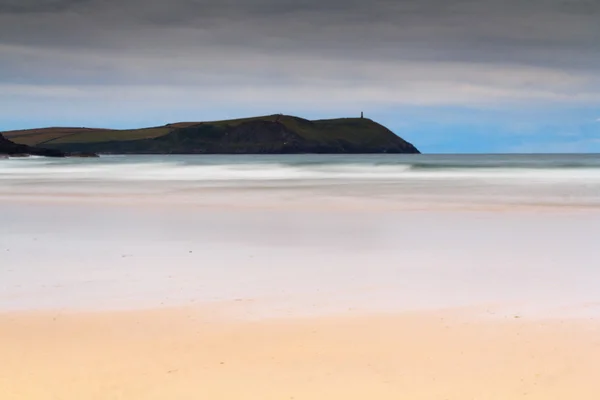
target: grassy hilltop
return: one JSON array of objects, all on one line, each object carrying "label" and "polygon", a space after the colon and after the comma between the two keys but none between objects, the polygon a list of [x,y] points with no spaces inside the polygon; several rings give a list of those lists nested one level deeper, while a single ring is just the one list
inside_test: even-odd
[{"label": "grassy hilltop", "polygon": [[185,122],[150,128],[122,130],[83,128],[47,128],[2,132],[5,137],[16,143],[71,152],[88,152],[122,154],[274,154],[297,153],[418,153],[417,149],[411,144],[402,139],[385,127],[367,118],[345,118],[312,121],[287,115],[273,115],[260,117],[208,122]]}]

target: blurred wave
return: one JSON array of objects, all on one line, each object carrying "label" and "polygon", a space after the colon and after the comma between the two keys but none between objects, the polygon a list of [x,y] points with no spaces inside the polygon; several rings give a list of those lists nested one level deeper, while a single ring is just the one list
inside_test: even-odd
[{"label": "blurred wave", "polygon": [[117,193],[179,193],[197,188],[210,188],[231,187],[243,190],[259,187],[267,187],[289,191],[300,186],[321,189],[310,192],[314,199],[324,195],[334,195],[340,197],[385,198],[389,201],[457,201],[515,203],[542,203],[600,205],[600,156],[595,155],[321,155],[252,156],[107,156],[96,159],[63,159],[29,158],[0,160],[0,195],[70,193],[80,194]]}]

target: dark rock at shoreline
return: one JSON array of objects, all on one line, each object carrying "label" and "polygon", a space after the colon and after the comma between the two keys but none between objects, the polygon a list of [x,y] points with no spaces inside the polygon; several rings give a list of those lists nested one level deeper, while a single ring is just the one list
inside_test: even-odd
[{"label": "dark rock at shoreline", "polygon": [[98,158],[99,156],[98,154],[91,152],[75,152],[71,153],[67,153],[66,157],[85,158]]},{"label": "dark rock at shoreline", "polygon": [[29,145],[19,144],[15,143],[7,139],[0,133],[0,158],[15,157],[22,157],[37,156],[61,158],[64,157],[83,157],[87,158],[98,157],[98,155],[92,152],[84,152],[66,153],[59,149],[51,149],[28,146]]},{"label": "dark rock at shoreline", "polygon": [[66,155],[63,151],[56,149],[48,149],[33,147],[21,144],[17,144],[7,139],[0,133],[0,154],[2,154],[13,157],[25,157],[33,155],[37,156],[54,157],[65,157]]}]

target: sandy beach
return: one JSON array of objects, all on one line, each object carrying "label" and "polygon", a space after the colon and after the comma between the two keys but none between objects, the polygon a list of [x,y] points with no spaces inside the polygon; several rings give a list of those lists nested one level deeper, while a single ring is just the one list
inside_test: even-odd
[{"label": "sandy beach", "polygon": [[600,323],[586,320],[529,320],[518,318],[481,319],[470,315],[470,310],[462,310],[383,315],[355,315],[242,321],[223,317],[217,310],[187,308],[144,311],[89,313],[14,313],[0,315],[0,397],[5,400],[88,399],[274,399],[445,399],[452,400],[477,399],[594,400],[600,393],[600,383],[597,378],[597,364],[600,357]]},{"label": "sandy beach", "polygon": [[[600,396],[597,368],[600,357],[600,308],[597,239],[600,235],[600,214],[595,207],[578,207],[595,191],[596,178],[583,182],[580,197],[567,201],[574,192],[570,180],[557,186],[538,170],[535,192],[514,200],[526,181],[518,174],[508,187],[503,177],[487,181],[486,199],[497,201],[495,193],[503,192],[500,209],[476,197],[454,209],[444,205],[461,200],[445,190],[467,193],[481,184],[476,175],[470,183],[447,185],[426,177],[378,181],[369,185],[353,178],[306,183],[270,178],[250,189],[245,181],[208,181],[203,166],[127,165],[124,170],[144,177],[123,179],[112,164],[57,164],[64,174],[56,176],[32,164],[10,164],[2,177],[4,185],[0,193],[0,400],[198,400],[331,400],[335,399],[418,400],[597,400]],[[229,174],[250,173],[262,177],[266,167],[219,167]],[[148,166],[156,173],[167,170],[169,179],[145,177]],[[553,192],[536,206],[527,200],[547,191]],[[424,201],[434,189],[434,208]],[[419,211],[404,206],[411,196]],[[274,176],[288,167],[270,167]],[[209,184],[211,194],[196,187]]]},{"label": "sandy beach", "polygon": [[596,400],[600,394],[597,367],[600,357],[600,304],[595,290],[598,272],[590,248],[598,226],[596,214],[526,214],[522,213],[318,214],[311,213],[197,212],[192,215],[178,211],[105,207],[5,205],[7,234],[2,237],[4,260],[0,285],[0,397],[4,400],[154,399],[159,400],[375,399],[456,400],[473,399]]}]

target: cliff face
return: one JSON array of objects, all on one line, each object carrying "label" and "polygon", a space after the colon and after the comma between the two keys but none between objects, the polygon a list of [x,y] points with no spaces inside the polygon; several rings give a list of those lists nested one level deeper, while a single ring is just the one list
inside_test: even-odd
[{"label": "cliff face", "polygon": [[304,153],[420,153],[416,148],[383,126],[369,119],[363,118],[349,118],[312,121],[291,116],[273,115],[269,116],[234,120],[197,123],[181,123],[152,128],[122,131],[112,130],[88,130],[74,134],[67,131],[61,136],[60,128],[53,128],[30,133],[13,133],[16,140],[19,136],[33,144],[37,134],[43,141],[43,146],[69,152],[86,152],[124,154],[281,154]]},{"label": "cliff face", "polygon": [[15,143],[7,139],[0,133],[0,154],[12,156],[29,155],[33,155],[51,157],[65,157],[65,153],[63,151],[56,149],[43,149]]}]

